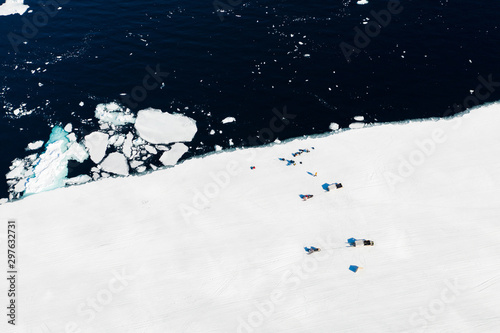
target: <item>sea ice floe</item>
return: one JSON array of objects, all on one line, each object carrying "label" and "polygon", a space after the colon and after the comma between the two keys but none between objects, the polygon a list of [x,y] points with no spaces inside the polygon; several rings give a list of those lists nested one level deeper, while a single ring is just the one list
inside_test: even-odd
[{"label": "sea ice floe", "polygon": [[100,165],[103,170],[114,174],[127,176],[129,173],[129,166],[126,157],[122,153],[114,152],[108,155],[102,162]]},{"label": "sea ice floe", "polygon": [[12,163],[11,167],[9,168],[11,169],[6,175],[6,179],[15,179],[24,177],[25,171],[26,173],[25,166],[25,161],[20,159],[15,159]]},{"label": "sea ice floe", "polygon": [[93,162],[97,164],[104,158],[108,144],[108,138],[109,138],[108,134],[97,131],[85,136],[85,145],[89,151],[90,157]]},{"label": "sea ice floe", "polygon": [[153,154],[153,155],[157,154],[157,150],[151,145],[146,145],[145,148],[145,150],[151,154]]},{"label": "sea ice floe", "polygon": [[156,149],[159,150],[165,151],[171,149],[167,146],[163,145],[156,145]]},{"label": "sea ice floe", "polygon": [[135,118],[133,114],[131,114],[129,110],[125,110],[118,104],[114,102],[109,103],[97,105],[95,112],[95,117],[101,121],[101,122],[111,124],[116,126],[120,126],[131,123],[135,123]]},{"label": "sea ice floe", "polygon": [[132,149],[132,145],[133,135],[131,132],[127,133],[127,134],[123,144],[122,151],[124,155],[128,158],[131,158],[132,152],[131,147]]},{"label": "sea ice floe", "polygon": [[130,167],[134,169],[144,164],[144,162],[143,161],[135,160],[131,160],[130,163]]},{"label": "sea ice floe", "polygon": [[73,131],[72,130],[73,128],[71,123],[69,123],[65,125],[64,130],[69,133]]},{"label": "sea ice floe", "polygon": [[364,116],[356,116],[355,115],[354,120],[359,121],[364,121]]},{"label": "sea ice floe", "polygon": [[80,176],[73,177],[65,180],[65,185],[70,185],[83,184],[88,182],[92,180],[92,179],[90,176],[86,175],[78,175]]},{"label": "sea ice floe", "polygon": [[348,128],[355,129],[361,128],[365,126],[365,124],[361,122],[355,122],[357,123],[352,123],[348,126],[350,127]]},{"label": "sea ice floe", "polygon": [[237,120],[233,117],[227,117],[223,119],[222,122],[224,124],[235,122]]},{"label": "sea ice floe", "polygon": [[25,179],[24,179],[20,181],[14,186],[14,191],[18,193],[22,193],[25,189]]},{"label": "sea ice floe", "polygon": [[119,147],[122,146],[125,140],[125,135],[116,135],[118,136],[116,140],[113,144],[115,147]]},{"label": "sea ice floe", "polygon": [[182,156],[183,155],[188,151],[188,147],[185,144],[181,143],[175,143],[171,148],[169,151],[164,152],[160,158],[160,162],[164,165],[167,166],[171,166],[175,165]]},{"label": "sea ice floe", "polygon": [[333,130],[334,131],[339,129],[340,128],[339,124],[338,124],[334,122],[332,122],[329,126],[330,130]]},{"label": "sea ice floe", "polygon": [[65,133],[63,129],[56,126],[53,130],[49,141],[46,145],[46,150],[38,158],[34,163],[35,167],[31,171],[26,180],[24,194],[31,194],[58,188],[64,186],[68,171],[67,165],[69,160],[75,160],[81,163],[88,158],[88,154],[84,146],[76,142],[70,142],[64,137],[60,138],[61,131]]},{"label": "sea ice floe", "polygon": [[133,140],[133,145],[136,146],[141,146],[146,144],[146,142],[143,138],[139,137],[138,137]]},{"label": "sea ice floe", "polygon": [[76,142],[77,140],[76,134],[74,133],[70,133],[66,136],[67,138],[70,142]]},{"label": "sea ice floe", "polygon": [[36,141],[29,143],[26,149],[27,150],[36,150],[42,147],[44,143],[43,139],[38,141]]},{"label": "sea ice floe", "polygon": [[196,122],[192,119],[186,116],[179,114],[172,114],[156,109],[149,108],[139,111],[134,127],[142,138],[150,143],[157,144],[168,144],[174,142],[184,142],[192,140],[197,131]]},{"label": "sea ice floe", "polygon": [[28,5],[25,5],[23,0],[5,0],[5,2],[1,5],[0,6],[0,16],[5,16],[14,14],[18,14],[23,15],[29,7]]}]

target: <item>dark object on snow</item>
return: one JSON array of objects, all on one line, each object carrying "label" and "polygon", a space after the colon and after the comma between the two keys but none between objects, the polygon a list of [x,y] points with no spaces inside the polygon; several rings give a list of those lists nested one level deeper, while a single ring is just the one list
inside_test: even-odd
[{"label": "dark object on snow", "polygon": [[350,270],[355,273],[358,271],[359,267],[355,265],[350,265],[349,270]]},{"label": "dark object on snow", "polygon": [[306,200],[313,197],[313,195],[304,195],[300,194],[299,197],[305,201]]},{"label": "dark object on snow", "polygon": [[250,169],[253,170],[255,169],[255,166],[251,166]]},{"label": "dark object on snow", "polygon": [[318,248],[316,248],[312,246],[310,248],[306,247],[304,247],[304,250],[309,254],[320,251],[320,249]]},{"label": "dark object on snow", "polygon": [[340,183],[333,183],[331,184],[327,183],[323,183],[325,184],[322,184],[322,188],[326,191],[330,191],[330,186],[335,185],[335,188],[338,189],[342,188],[344,186]]},{"label": "dark object on snow", "polygon": [[354,247],[367,246],[373,246],[374,244],[374,242],[370,240],[361,239],[357,240],[359,239],[350,238],[352,239],[348,239],[348,241],[349,245]]},{"label": "dark object on snow", "polygon": [[353,243],[357,240],[355,238],[351,238],[347,240],[348,244],[351,246],[353,246]]}]

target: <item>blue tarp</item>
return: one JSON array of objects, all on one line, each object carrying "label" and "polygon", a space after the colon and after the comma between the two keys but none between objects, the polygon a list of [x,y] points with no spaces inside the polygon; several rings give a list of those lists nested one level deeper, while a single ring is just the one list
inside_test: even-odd
[{"label": "blue tarp", "polygon": [[354,265],[350,265],[349,270],[350,270],[354,272],[358,272],[356,271],[360,268],[359,267]]},{"label": "blue tarp", "polygon": [[357,239],[353,238],[351,238],[346,241],[350,244],[354,244]]}]

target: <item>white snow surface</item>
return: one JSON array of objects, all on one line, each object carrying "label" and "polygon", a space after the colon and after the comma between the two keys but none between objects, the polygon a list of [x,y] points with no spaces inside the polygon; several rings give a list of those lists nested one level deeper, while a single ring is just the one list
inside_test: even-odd
[{"label": "white snow surface", "polygon": [[[500,204],[500,153],[500,104],[493,104],[452,119],[380,125],[313,138],[298,139],[277,145],[225,152],[188,160],[178,166],[137,177],[113,178],[38,194],[0,206],[0,215],[17,219],[21,241],[17,253],[22,266],[18,283],[19,322],[14,327],[1,320],[1,332],[264,332],[325,332],[497,332],[499,324],[500,288]],[[374,247],[347,248],[346,240],[351,237],[374,240]],[[297,166],[288,166],[279,159],[299,149],[311,150],[296,157]],[[324,192],[320,184],[342,182],[344,188]],[[7,279],[2,279],[3,304],[7,304]],[[309,256],[302,248],[311,245],[322,250]],[[314,194],[308,201],[300,201],[299,194]],[[356,274],[348,269],[350,264],[362,267]],[[0,239],[7,239],[6,228],[0,228]],[[306,172],[318,172],[315,178]]]},{"label": "white snow surface", "polygon": [[9,15],[18,14],[23,15],[29,7],[29,6],[24,4],[24,0],[5,0],[5,2],[1,5],[0,6],[0,16],[5,16]]},{"label": "white snow surface", "polygon": [[175,165],[182,156],[183,155],[189,150],[187,146],[185,144],[181,143],[177,143],[173,145],[172,145],[171,149],[167,151],[165,151],[159,159],[162,164],[166,166],[171,166]]},{"label": "white snow surface", "polygon": [[108,144],[109,135],[98,131],[88,134],[85,138],[85,146],[87,147],[90,157],[93,162],[97,164],[102,161],[105,155]]},{"label": "white snow surface", "polygon": [[135,127],[138,133],[142,138],[150,143],[157,144],[167,144],[175,142],[186,142],[192,140],[197,131],[196,122],[192,119],[186,116],[179,114],[171,114],[157,109],[149,108],[144,110],[139,111],[135,124]]},{"label": "white snow surface", "polygon": [[103,170],[112,173],[125,176],[129,174],[129,166],[126,157],[122,153],[114,152],[108,155],[102,162],[100,165]]}]

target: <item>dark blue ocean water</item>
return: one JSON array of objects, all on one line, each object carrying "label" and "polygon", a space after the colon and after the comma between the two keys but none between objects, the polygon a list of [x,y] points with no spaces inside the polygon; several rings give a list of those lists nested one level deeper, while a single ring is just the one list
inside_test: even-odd
[{"label": "dark blue ocean water", "polygon": [[[342,41],[354,46],[355,26],[364,31],[366,18],[374,21],[372,12],[386,10],[389,2],[372,0],[364,6],[348,0],[314,1],[221,0],[216,4],[226,12],[216,12],[213,0],[183,1],[64,1],[56,14],[43,23],[42,6],[35,1],[26,1],[32,11],[24,14],[0,17],[0,99],[3,109],[0,119],[0,174],[5,175],[12,160],[26,156],[25,147],[29,142],[48,139],[52,125],[72,123],[80,137],[98,128],[94,113],[96,104],[121,100],[123,94],[130,94],[134,87],[140,86],[149,66],[168,73],[163,87],[150,90],[140,103],[127,105],[135,112],[148,107],[183,113],[197,121],[198,131],[185,158],[213,151],[215,144],[228,148],[232,138],[236,146],[262,144],[269,141],[328,131],[331,121],[347,127],[355,115],[363,115],[366,122],[383,122],[443,116],[454,103],[461,104],[479,84],[478,75],[500,82],[500,1],[441,1],[435,0],[401,1],[402,12],[391,15],[391,22],[383,27],[348,62],[339,46]],[[296,117],[281,131],[270,136],[258,137],[260,130],[267,127],[274,116],[273,109],[285,109]],[[90,165],[71,164],[70,177],[89,170]],[[478,101],[482,104],[500,99],[500,88]],[[0,197],[6,196],[7,188],[4,180],[0,180]],[[238,120],[226,126],[220,123],[228,115]],[[24,43],[12,45],[13,34],[24,38]],[[13,114],[22,105],[29,115]],[[35,30],[28,30],[32,22],[39,22]],[[257,136],[259,140],[248,140],[248,136]],[[208,134],[211,129],[218,131],[214,136]]]}]

